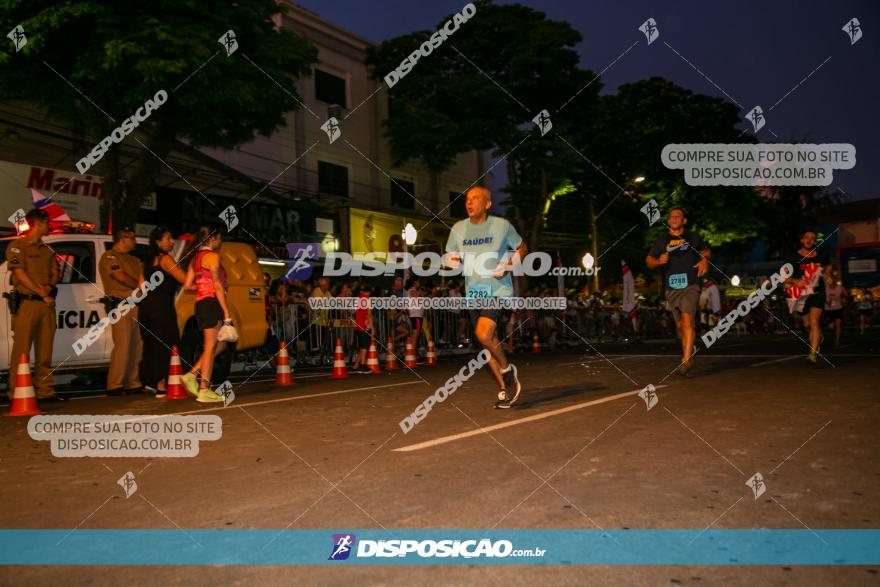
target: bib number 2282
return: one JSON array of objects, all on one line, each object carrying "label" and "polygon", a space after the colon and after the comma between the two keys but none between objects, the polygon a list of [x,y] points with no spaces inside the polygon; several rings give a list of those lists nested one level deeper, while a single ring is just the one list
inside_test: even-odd
[{"label": "bib number 2282", "polygon": [[469,298],[478,298],[485,299],[491,297],[491,289],[489,285],[481,284],[475,284],[468,287],[466,296]]}]

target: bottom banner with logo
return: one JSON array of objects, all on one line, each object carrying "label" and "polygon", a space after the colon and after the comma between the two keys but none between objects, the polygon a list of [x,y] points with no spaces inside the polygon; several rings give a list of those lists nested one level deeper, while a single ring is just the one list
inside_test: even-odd
[{"label": "bottom banner with logo", "polygon": [[277,529],[241,530],[170,529],[162,530],[0,530],[0,565],[282,565],[421,564],[616,565],[880,565],[880,530],[588,530],[281,530]]}]

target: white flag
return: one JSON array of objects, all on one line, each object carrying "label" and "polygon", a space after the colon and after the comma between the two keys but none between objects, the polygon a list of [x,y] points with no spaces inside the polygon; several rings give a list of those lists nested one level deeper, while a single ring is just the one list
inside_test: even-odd
[{"label": "white flag", "polygon": [[630,313],[636,307],[634,280],[632,272],[624,260],[621,260],[622,268],[623,290],[623,297],[622,310],[626,313]]}]

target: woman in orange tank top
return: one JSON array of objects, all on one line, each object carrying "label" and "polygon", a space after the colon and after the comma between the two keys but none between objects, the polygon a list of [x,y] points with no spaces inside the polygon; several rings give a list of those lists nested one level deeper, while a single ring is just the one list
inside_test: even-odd
[{"label": "woman in orange tank top", "polygon": [[203,352],[189,372],[181,377],[189,393],[202,403],[223,402],[223,397],[212,390],[211,381],[215,357],[225,350],[226,343],[217,341],[218,332],[224,323],[231,324],[230,314],[226,298],[226,273],[222,265],[219,250],[221,246],[224,229],[220,224],[201,227],[187,246],[183,257],[188,266],[184,288],[191,291],[196,290],[195,315],[198,326],[204,334]]}]

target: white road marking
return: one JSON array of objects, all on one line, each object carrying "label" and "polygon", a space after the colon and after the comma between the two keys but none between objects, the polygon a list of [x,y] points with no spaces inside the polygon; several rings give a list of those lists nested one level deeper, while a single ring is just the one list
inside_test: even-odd
[{"label": "white road marking", "polygon": [[[674,354],[604,354],[605,357],[624,359],[629,358],[681,358],[681,353]],[[701,358],[764,358],[775,355],[759,354],[714,354],[710,355],[701,355]],[[557,366],[577,365],[587,361],[587,360],[576,362],[557,364]],[[589,357],[593,360],[605,360],[600,358]]]},{"label": "white road marking", "polygon": [[[598,362],[608,362],[604,359],[599,357],[592,357],[581,361],[566,363],[558,364],[555,366],[568,366],[581,365],[585,363]],[[642,358],[650,356],[654,357],[671,356],[673,355],[605,355],[605,357],[614,357],[619,359],[636,358]]]},{"label": "white road marking", "polygon": [[[710,359],[726,359],[741,358],[745,359],[754,358],[765,359],[769,357],[781,357],[787,360],[792,356],[788,355],[758,354],[700,354],[701,360]],[[681,354],[640,354],[624,355],[606,354],[603,356],[617,359],[636,358],[680,358]],[[835,354],[823,353],[824,356],[832,358],[855,358],[876,357],[880,356],[880,354],[837,353]],[[557,364],[554,366],[567,366],[580,365],[584,363],[595,362],[603,362],[605,359],[592,357],[581,361]]]},{"label": "white road marking", "polygon": [[[70,395],[66,392],[62,392],[70,400],[75,401],[111,397],[105,394],[91,394],[78,397]],[[293,374],[294,382],[298,379],[304,379],[318,377],[324,377],[329,379],[329,374],[313,374],[299,375]],[[247,384],[273,382],[275,381],[275,377],[264,379],[250,379]],[[147,398],[151,397],[151,394],[137,394],[123,397],[142,397]],[[90,390],[79,390],[73,393],[88,393],[91,391],[100,391],[100,388]],[[230,381],[234,384],[238,382]],[[155,398],[158,399],[165,399],[163,398]]]},{"label": "white road marking", "polygon": [[[81,397],[67,396],[69,400],[75,401],[89,399],[108,397],[110,397],[105,394],[101,394],[97,395],[89,395]],[[88,389],[84,392],[88,393]]]},{"label": "white road marking", "polygon": [[256,406],[321,397],[363,391],[407,385],[419,384],[418,380],[405,382],[374,386],[354,388],[329,392],[318,393],[299,396],[294,396],[247,403],[242,403],[234,402],[227,407],[219,406],[217,407],[166,414],[161,415],[182,415],[197,414],[214,411],[231,410],[237,407],[247,407]]},{"label": "white road marking", "polygon": [[[312,374],[298,375],[294,372],[290,373],[295,381],[299,379],[306,379],[320,377],[330,379],[330,375],[329,372],[324,374]],[[257,383],[262,383],[275,381],[274,373],[273,376],[262,379],[253,379],[255,378],[246,379],[246,384]],[[230,382],[234,384],[241,384],[243,382],[230,378]],[[236,377],[241,379],[241,376]]]},{"label": "white road marking", "polygon": [[798,358],[802,358],[805,356],[801,354],[799,355],[793,355],[771,360],[752,364],[748,367],[753,367],[775,363],[787,361]]},{"label": "white road marking", "polygon": [[[511,421],[480,428],[457,434],[445,436],[415,444],[393,449],[397,452],[409,452],[424,449],[478,435],[535,421],[578,410],[595,405],[601,404],[631,396],[637,395],[642,389],[639,389],[597,399],[541,413]],[[656,389],[667,387],[667,385],[657,385]]]}]

